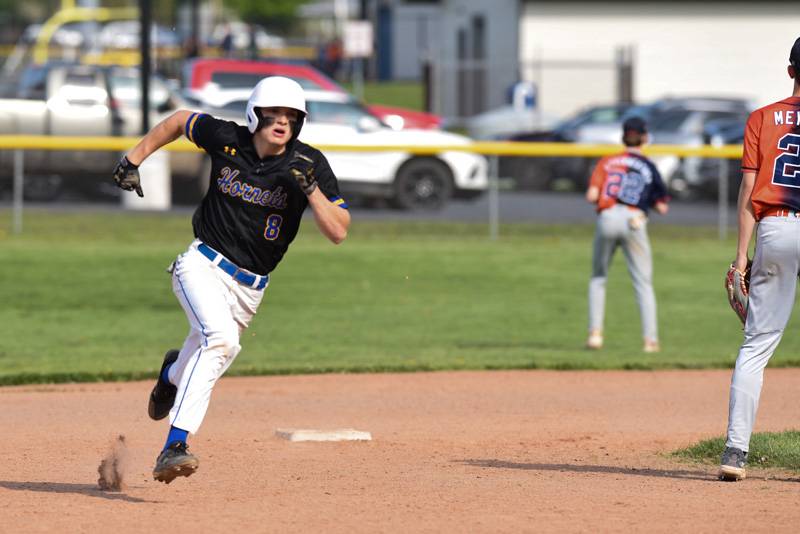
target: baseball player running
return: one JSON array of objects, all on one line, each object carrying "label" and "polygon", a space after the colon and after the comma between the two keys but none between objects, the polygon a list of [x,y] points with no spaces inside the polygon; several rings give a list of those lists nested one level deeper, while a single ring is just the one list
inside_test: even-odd
[{"label": "baseball player running", "polygon": [[170,267],[174,292],[186,314],[190,329],[181,349],[168,351],[149,399],[148,413],[155,421],[169,416],[170,428],[163,450],[156,460],[153,477],[168,484],[176,477],[194,474],[199,460],[187,450],[187,434],[196,433],[206,413],[213,387],[240,352],[240,336],[255,315],[269,282],[269,275],[279,263],[297,234],[304,209],[310,205],[318,230],[336,245],[344,240],[351,219],[345,203],[340,197],[337,180],[322,152],[297,140],[306,115],[305,95],[298,82],[282,77],[263,78],[254,88],[246,106],[246,127],[201,113],[179,110],[153,128],[119,163],[113,173],[118,186],[143,196],[137,167],[154,151],[183,135],[211,155],[211,185],[192,218],[195,239]]},{"label": "baseball player running", "polygon": [[744,478],[746,459],[762,386],[764,369],[779,343],[793,307],[800,264],[800,39],[796,39],[790,52],[788,74],[794,81],[792,96],[754,111],[746,123],[742,164],[743,174],[738,200],[738,240],[734,267],[743,273],[747,270],[749,244],[755,228],[756,241],[750,276],[749,304],[744,327],[744,339],[737,358],[731,381],[726,448],[723,452],[719,474],[721,479],[736,481]]},{"label": "baseball player running", "polygon": [[640,148],[648,139],[646,124],[641,118],[633,117],[623,123],[623,139],[626,149],[623,153],[602,158],[595,167],[586,194],[586,200],[597,205],[598,217],[593,248],[592,274],[589,285],[589,335],[585,346],[590,349],[600,349],[603,345],[603,331],[607,275],[610,263],[617,248],[622,247],[633,283],[640,311],[645,352],[656,352],[660,350],[658,339],[655,296],[652,285],[652,264],[651,251],[647,231],[647,212],[652,207],[662,215],[668,212],[668,197],[666,188],[655,165],[641,153]]}]

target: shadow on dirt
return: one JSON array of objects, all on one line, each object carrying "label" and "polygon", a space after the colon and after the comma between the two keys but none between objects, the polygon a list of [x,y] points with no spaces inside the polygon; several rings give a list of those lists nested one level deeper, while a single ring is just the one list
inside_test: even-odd
[{"label": "shadow on dirt", "polygon": [[[670,478],[686,480],[697,480],[718,483],[714,467],[707,470],[690,470],[676,469],[672,470],[614,466],[568,464],[522,463],[493,459],[467,459],[456,461],[465,465],[487,468],[566,472],[576,473],[615,474],[662,478]],[[775,477],[752,477],[748,471],[748,478],[758,478],[772,481],[797,483],[798,479]]]},{"label": "shadow on dirt", "polygon": [[29,482],[7,481],[0,480],[0,488],[19,491],[29,491],[49,493],[69,493],[78,494],[105,499],[135,503],[150,503],[155,502],[126,495],[122,493],[104,491],[99,489],[97,485],[87,484],[47,482]]}]

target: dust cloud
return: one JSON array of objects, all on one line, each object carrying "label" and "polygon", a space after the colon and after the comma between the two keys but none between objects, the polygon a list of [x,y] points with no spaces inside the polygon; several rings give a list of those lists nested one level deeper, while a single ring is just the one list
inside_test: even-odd
[{"label": "dust cloud", "polygon": [[124,477],[127,467],[128,451],[124,435],[119,435],[112,444],[108,453],[103,459],[98,468],[99,479],[98,484],[101,490],[108,491],[120,491],[125,488],[124,481]]}]

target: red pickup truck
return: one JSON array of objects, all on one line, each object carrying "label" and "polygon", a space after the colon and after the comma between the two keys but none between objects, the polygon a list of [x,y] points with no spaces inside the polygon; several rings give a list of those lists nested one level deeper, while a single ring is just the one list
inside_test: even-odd
[{"label": "red pickup truck", "polygon": [[[276,61],[261,61],[209,58],[199,58],[186,63],[183,74],[184,89],[188,97],[203,101],[211,83],[214,91],[229,89],[251,88],[262,78],[274,75],[286,76],[295,80],[305,89],[324,90],[346,93],[343,87],[311,65]],[[442,118],[434,114],[396,107],[372,104],[366,106],[370,111],[395,129],[408,128],[434,129],[442,127]]]}]

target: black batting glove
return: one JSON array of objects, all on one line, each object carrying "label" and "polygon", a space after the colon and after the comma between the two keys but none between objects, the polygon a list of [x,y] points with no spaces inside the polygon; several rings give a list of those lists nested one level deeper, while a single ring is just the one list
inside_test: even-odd
[{"label": "black batting glove", "polygon": [[144,197],[141,186],[138,166],[131,163],[127,158],[127,156],[123,156],[116,166],[113,172],[113,178],[117,186],[122,189],[127,191],[131,191],[135,190],[139,197]]},{"label": "black batting glove", "polygon": [[317,187],[317,183],[314,174],[314,164],[313,160],[295,150],[289,164],[289,172],[295,179],[302,190],[306,195],[310,195]]}]

